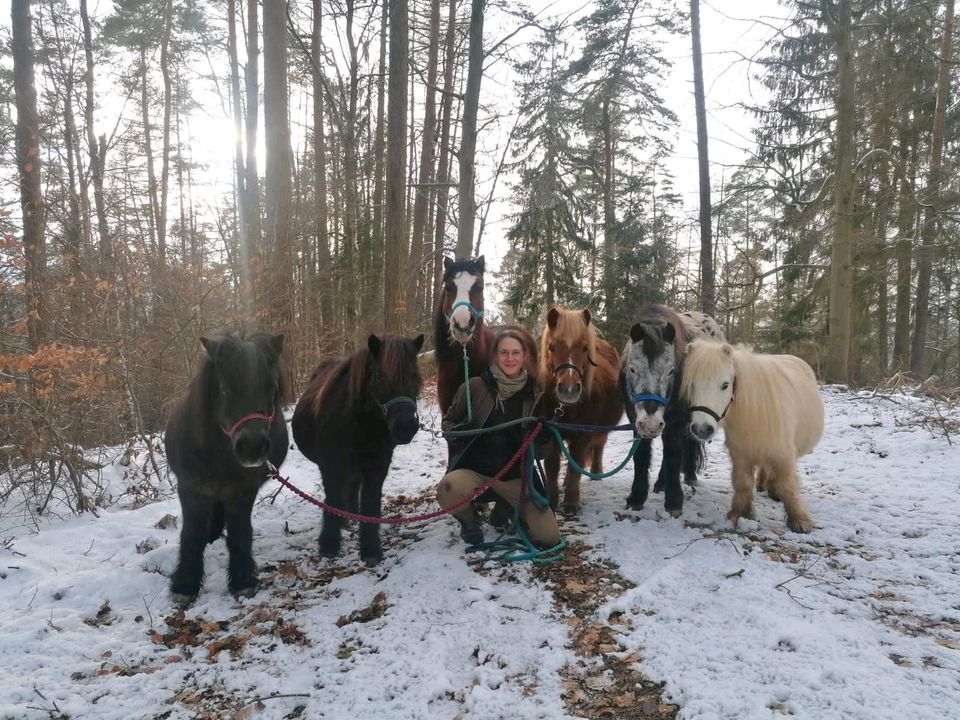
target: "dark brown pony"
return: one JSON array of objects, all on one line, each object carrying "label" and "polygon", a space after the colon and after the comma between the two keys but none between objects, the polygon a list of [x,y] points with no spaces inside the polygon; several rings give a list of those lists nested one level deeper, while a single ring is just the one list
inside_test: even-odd
[{"label": "dark brown pony", "polygon": [[442,413],[446,413],[457,390],[464,381],[463,352],[466,347],[469,364],[469,377],[479,376],[490,365],[493,340],[499,331],[509,328],[523,336],[526,353],[526,369],[532,378],[537,374],[537,347],[534,338],[527,330],[515,325],[489,326],[484,321],[484,256],[473,260],[452,260],[444,258],[443,286],[434,319],[435,355],[438,375],[437,384],[438,403]]},{"label": "dark brown pony", "polygon": [[288,436],[280,402],[284,394],[282,359],[283,335],[243,338],[230,334],[214,337],[200,339],[208,355],[185,394],[169,414],[164,441],[169,467],[177,477],[177,489],[183,515],[178,562],[171,579],[171,596],[178,605],[188,605],[198,596],[204,576],[204,552],[206,545],[215,542],[226,528],[226,542],[229,553],[228,588],[233,595],[251,597],[258,588],[257,568],[252,556],[252,508],[259,489],[268,479],[268,462],[279,468],[288,450]]},{"label": "dark brown pony", "polygon": [[[545,395],[546,413],[565,423],[614,426],[623,414],[623,403],[617,386],[619,357],[615,348],[598,337],[589,310],[575,311],[554,307],[547,313],[547,323],[542,334],[538,386]],[[563,431],[562,435],[568,443],[571,455],[582,468],[590,460],[590,472],[602,473],[602,454],[607,438],[606,432]],[[560,501],[558,483],[561,449],[553,444],[545,462],[546,484],[551,504],[555,509]],[[580,505],[580,473],[568,464],[565,476],[563,510],[564,514],[576,514]]]},{"label": "dark brown pony", "polygon": [[[334,507],[374,517],[381,517],[382,489],[396,445],[410,443],[419,428],[416,400],[422,386],[416,357],[423,344],[423,334],[412,339],[389,335],[382,336],[370,335],[367,345],[350,356],[324,360],[317,366],[306,389],[297,404],[291,423],[295,441],[302,454],[318,465],[321,472],[326,501]],[[319,542],[320,555],[334,558],[340,551],[340,532],[345,523],[341,518],[325,511]],[[361,523],[359,533],[360,558],[371,566],[383,558],[378,524]]]}]

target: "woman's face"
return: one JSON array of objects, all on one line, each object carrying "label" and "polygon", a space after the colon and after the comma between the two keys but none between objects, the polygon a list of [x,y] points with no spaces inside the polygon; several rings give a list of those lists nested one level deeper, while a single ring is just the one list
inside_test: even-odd
[{"label": "woman's face", "polygon": [[524,355],[524,349],[519,340],[511,337],[505,337],[500,342],[497,349],[496,361],[501,370],[509,377],[513,377],[517,375],[523,367]]}]

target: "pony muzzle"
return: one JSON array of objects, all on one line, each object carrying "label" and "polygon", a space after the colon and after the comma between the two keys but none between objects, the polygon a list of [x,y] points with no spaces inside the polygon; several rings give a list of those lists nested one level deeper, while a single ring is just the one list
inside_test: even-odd
[{"label": "pony muzzle", "polygon": [[239,463],[244,467],[252,468],[262,466],[267,460],[271,446],[268,429],[244,428],[233,436],[232,443],[234,453]]},{"label": "pony muzzle", "polygon": [[637,408],[637,420],[635,424],[636,431],[639,436],[645,439],[655,439],[661,434],[665,426],[665,422],[661,411],[653,414],[649,414],[644,410]]},{"label": "pony muzzle", "polygon": [[716,427],[709,421],[699,423],[691,420],[689,427],[690,432],[692,436],[701,441],[708,441],[712,439],[716,432]]}]

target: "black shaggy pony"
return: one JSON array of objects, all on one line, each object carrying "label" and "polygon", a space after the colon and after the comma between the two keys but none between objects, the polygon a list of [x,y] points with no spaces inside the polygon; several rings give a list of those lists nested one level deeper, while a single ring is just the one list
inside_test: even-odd
[{"label": "black shaggy pony", "polygon": [[267,479],[267,461],[279,468],[288,450],[288,434],[281,407],[283,391],[280,358],[284,336],[257,336],[248,340],[227,334],[214,338],[200,338],[208,357],[190,384],[185,396],[170,413],[165,434],[165,446],[169,466],[178,478],[177,488],[183,514],[178,563],[172,578],[171,591],[174,602],[185,606],[195,599],[202,585],[205,546],[219,538],[226,527],[229,555],[228,584],[231,594],[249,597],[256,593],[258,582],[256,566],[253,559],[251,512],[258,490]]},{"label": "black shaggy pony", "polygon": [[[348,357],[326,359],[319,364],[296,407],[292,422],[294,439],[301,452],[318,466],[321,472],[326,502],[335,507],[374,517],[381,517],[382,488],[396,445],[410,443],[419,428],[416,401],[422,385],[416,358],[423,344],[423,334],[411,340],[403,337],[370,335],[366,346]],[[319,553],[325,557],[336,557],[340,551],[340,532],[346,521],[325,511],[319,542]],[[376,565],[383,558],[378,524],[361,523],[359,534],[360,557],[368,565]]]}]

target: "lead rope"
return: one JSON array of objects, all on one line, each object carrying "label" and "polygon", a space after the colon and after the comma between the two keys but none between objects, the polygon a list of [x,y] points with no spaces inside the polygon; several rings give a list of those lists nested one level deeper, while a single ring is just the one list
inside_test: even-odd
[{"label": "lead rope", "polygon": [[466,343],[461,343],[463,350],[463,359],[464,381],[463,383],[465,387],[467,410],[467,418],[466,422],[469,424],[472,420],[472,402],[470,385],[469,362],[467,347]]}]

